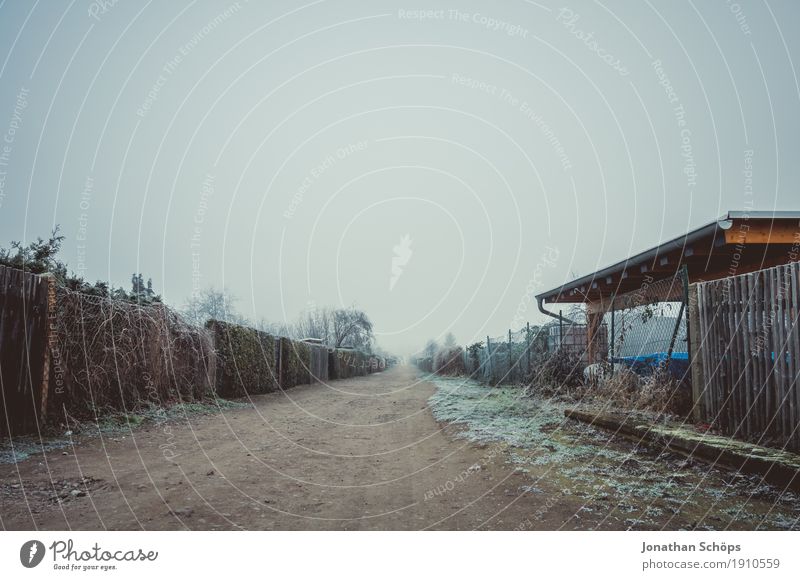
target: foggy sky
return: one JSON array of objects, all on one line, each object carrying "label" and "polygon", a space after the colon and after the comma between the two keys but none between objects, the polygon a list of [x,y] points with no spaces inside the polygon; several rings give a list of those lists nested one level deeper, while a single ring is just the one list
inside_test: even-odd
[{"label": "foggy sky", "polygon": [[800,88],[792,61],[798,61],[800,5],[792,1],[508,2],[395,3],[391,2],[101,2],[4,1],[0,11],[0,243],[44,235],[57,223],[67,237],[62,258],[88,279],[128,286],[131,272],[142,271],[168,303],[178,306],[200,286],[226,287],[239,297],[238,307],[247,317],[291,321],[306,307],[356,304],[373,318],[380,346],[404,354],[451,330],[461,343],[502,334],[513,324],[542,321],[531,296],[710,221],[729,210],[797,209]]}]

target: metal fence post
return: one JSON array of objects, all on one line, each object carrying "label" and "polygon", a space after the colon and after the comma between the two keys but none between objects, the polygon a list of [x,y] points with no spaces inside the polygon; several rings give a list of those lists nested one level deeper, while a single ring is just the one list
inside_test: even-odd
[{"label": "metal fence post", "polygon": [[611,331],[610,350],[610,354],[611,376],[614,377],[615,364],[614,366],[615,346],[615,294],[612,294],[611,303]]},{"label": "metal fence post", "polygon": [[689,282],[688,267],[685,263],[682,268],[683,295],[686,314],[686,332],[687,354],[687,361],[688,375],[691,381],[692,357],[690,323],[691,317],[689,307]]},{"label": "metal fence post", "polygon": [[[665,370],[669,368],[680,327],[681,322],[687,310],[688,300],[688,272],[687,267],[684,263],[679,274],[682,280],[682,286],[683,293],[681,303],[677,317],[675,326],[673,330],[667,354],[667,358],[664,365]],[[687,342],[689,337],[688,328],[688,316],[686,321],[687,327]],[[687,343],[687,350],[688,352],[688,341]],[[689,356],[687,352],[687,360]]]},{"label": "metal fence post", "polygon": [[512,332],[510,328],[508,331],[508,361],[509,365],[508,376],[508,382],[513,382],[513,369],[512,346]]},{"label": "metal fence post", "polygon": [[527,359],[527,375],[530,376],[531,370],[531,347],[530,324],[528,321],[526,324],[526,337]]},{"label": "metal fence post", "polygon": [[489,384],[491,385],[493,381],[493,370],[491,346],[490,338],[487,334],[486,340],[487,348],[487,358],[488,372]]}]

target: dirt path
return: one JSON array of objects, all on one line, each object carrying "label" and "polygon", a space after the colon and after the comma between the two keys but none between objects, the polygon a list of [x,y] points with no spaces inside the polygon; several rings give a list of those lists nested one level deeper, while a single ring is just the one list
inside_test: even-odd
[{"label": "dirt path", "polygon": [[[0,465],[0,484],[3,490],[0,512],[4,529],[185,529],[417,529],[426,528],[475,529],[491,519],[489,527],[511,528],[530,515],[533,505],[517,505],[508,513],[497,513],[517,496],[523,479],[498,457],[444,434],[426,406],[434,388],[429,382],[418,382],[416,370],[402,366],[380,374],[323,385],[303,385],[287,392],[254,397],[254,406],[143,427],[126,434],[81,438],[73,448],[34,455],[16,465]],[[57,494],[68,495],[58,503]]]},{"label": "dirt path", "polygon": [[[465,427],[436,423],[428,404],[437,388],[408,366],[377,374],[323,385],[303,385],[286,392],[255,397],[251,406],[148,425],[131,432],[80,438],[73,447],[38,454],[16,464],[0,465],[0,515],[4,529],[334,529],[581,529],[593,528],[625,529],[628,514],[618,513],[616,492],[595,498],[593,503],[569,490],[571,474],[552,467],[570,461],[553,456],[549,466],[531,455],[524,469],[515,469],[514,458],[519,462],[519,448],[501,442],[477,443],[457,437]],[[669,528],[685,527],[697,514],[685,514],[671,521]],[[633,452],[620,442],[614,444],[617,453]],[[633,493],[625,501],[635,503],[639,494]],[[591,476],[608,480],[608,474]]]}]

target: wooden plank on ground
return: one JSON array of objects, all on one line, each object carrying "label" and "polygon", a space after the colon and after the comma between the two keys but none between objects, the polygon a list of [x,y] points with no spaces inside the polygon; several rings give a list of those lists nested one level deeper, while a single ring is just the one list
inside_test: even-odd
[{"label": "wooden plank on ground", "polygon": [[800,490],[800,459],[794,454],[781,450],[755,445],[716,435],[695,433],[681,426],[666,426],[654,424],[645,424],[638,420],[627,415],[614,415],[606,413],[588,412],[576,409],[567,409],[564,413],[566,417],[605,429],[653,447],[660,451],[665,450],[674,451],[719,467],[724,467],[734,471],[760,475],[765,480],[784,489]]}]

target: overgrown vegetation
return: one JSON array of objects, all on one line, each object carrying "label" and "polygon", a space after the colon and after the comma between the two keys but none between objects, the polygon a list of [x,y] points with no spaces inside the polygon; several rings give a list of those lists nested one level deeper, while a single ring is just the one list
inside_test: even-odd
[{"label": "overgrown vegetation", "polygon": [[560,348],[549,352],[545,351],[532,353],[531,373],[526,381],[529,391],[536,391],[537,393],[564,394],[574,391],[583,385],[583,366],[579,354]]},{"label": "overgrown vegetation", "polygon": [[466,374],[467,370],[465,363],[465,356],[463,348],[456,344],[456,339],[452,332],[448,332],[444,338],[442,347],[433,339],[428,340],[424,348],[420,351],[420,355],[413,359],[417,367],[424,371],[444,375],[454,376]]},{"label": "overgrown vegetation", "polygon": [[[646,411],[661,414],[686,415],[691,409],[691,394],[687,384],[676,380],[667,367],[658,367],[649,375],[641,376],[627,367],[618,364],[613,375],[609,363],[586,366],[582,359],[584,352],[575,348],[558,348],[548,344],[548,327],[530,326],[510,335],[515,336],[507,341],[493,341],[490,361],[484,342],[476,342],[467,347],[466,353],[459,347],[440,347],[434,339],[428,341],[415,361],[420,370],[445,376],[468,376],[495,386],[499,384],[523,385],[528,396],[555,396],[562,400],[578,403],[611,405],[621,411]],[[571,313],[578,319],[583,311],[575,308]],[[451,335],[445,339],[445,343],[454,342]]]},{"label": "overgrown vegetation", "polygon": [[599,380],[595,386],[585,389],[584,398],[611,403],[614,408],[626,411],[647,411],[663,414],[686,416],[691,409],[691,393],[689,387],[677,380],[663,367],[659,367],[650,375],[642,377],[625,367],[618,366],[613,375]]},{"label": "overgrown vegetation", "polygon": [[142,305],[110,298],[94,296],[60,287],[55,302],[53,360],[56,365],[50,369],[57,373],[51,380],[50,411],[53,417],[63,417],[67,414],[79,420],[93,419],[110,411],[130,411],[149,406],[199,400],[212,395],[213,387],[210,381],[215,366],[213,346],[207,331],[190,325],[163,304]]},{"label": "overgrown vegetation", "polygon": [[434,370],[437,374],[456,376],[465,374],[464,357],[464,352],[462,348],[458,346],[446,346],[439,350],[436,354],[434,362]]},{"label": "overgrown vegetation", "polygon": [[480,351],[484,349],[484,344],[481,340],[477,342],[473,343],[467,347],[468,360],[471,371],[470,376],[476,375],[480,369]]},{"label": "overgrown vegetation", "polygon": [[613,372],[609,363],[591,365],[584,374],[584,367],[578,356],[565,350],[559,349],[538,357],[526,389],[529,395],[557,396],[563,400],[586,404],[600,404],[622,412],[643,411],[661,414],[686,416],[691,408],[691,393],[688,385],[676,380],[664,366],[658,366],[652,374],[641,376],[624,365],[617,364]]},{"label": "overgrown vegetation", "polygon": [[284,386],[291,386],[311,383],[312,379],[310,371],[311,357],[310,346],[306,343],[282,338],[282,372],[284,379]]}]

